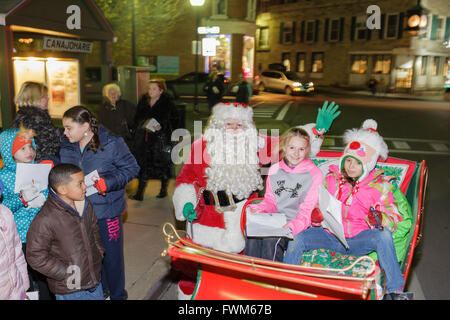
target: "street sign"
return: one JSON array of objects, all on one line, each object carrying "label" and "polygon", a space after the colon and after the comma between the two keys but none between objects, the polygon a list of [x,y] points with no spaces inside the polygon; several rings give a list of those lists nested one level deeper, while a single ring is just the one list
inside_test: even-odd
[{"label": "street sign", "polygon": [[205,56],[215,56],[216,54],[216,39],[214,38],[203,38],[202,41],[202,55]]},{"label": "street sign", "polygon": [[198,34],[219,34],[220,32],[220,27],[218,26],[201,26],[203,27],[198,27],[197,30]]}]

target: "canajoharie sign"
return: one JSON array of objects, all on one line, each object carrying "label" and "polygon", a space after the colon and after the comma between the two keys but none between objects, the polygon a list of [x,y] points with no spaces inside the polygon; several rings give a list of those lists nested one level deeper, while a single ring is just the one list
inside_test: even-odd
[{"label": "canajoharie sign", "polygon": [[80,40],[60,38],[50,37],[43,37],[43,50],[65,51],[72,52],[87,53],[91,53],[93,44],[92,42],[80,41]]}]

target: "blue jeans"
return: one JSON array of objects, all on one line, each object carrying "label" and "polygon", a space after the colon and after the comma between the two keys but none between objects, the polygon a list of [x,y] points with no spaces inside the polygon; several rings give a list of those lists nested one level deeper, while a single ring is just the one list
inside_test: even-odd
[{"label": "blue jeans", "polygon": [[285,255],[284,262],[290,264],[299,265],[302,259],[303,252],[316,249],[327,249],[349,255],[361,256],[369,253],[373,251],[377,252],[379,262],[386,275],[386,292],[390,293],[403,290],[404,280],[397,258],[391,232],[385,229],[381,231],[377,229],[364,230],[354,237],[346,239],[350,249],[346,249],[336,237],[321,227],[311,227],[296,235],[293,241],[290,241]]},{"label": "blue jeans", "polygon": [[96,287],[90,290],[83,290],[68,294],[61,295],[59,294],[55,294],[56,300],[104,300],[103,292],[102,287],[100,282]]}]

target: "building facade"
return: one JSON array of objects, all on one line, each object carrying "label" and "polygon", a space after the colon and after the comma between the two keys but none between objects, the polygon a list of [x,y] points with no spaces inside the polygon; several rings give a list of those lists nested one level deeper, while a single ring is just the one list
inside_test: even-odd
[{"label": "building facade", "polygon": [[[151,40],[145,39],[136,42],[137,66],[151,66],[151,73],[155,73],[167,79],[171,79],[181,75],[195,71],[195,59],[196,21],[198,17],[198,26],[202,28],[202,33],[198,35],[198,40],[201,44],[204,38],[216,39],[215,54],[212,56],[204,56],[199,45],[198,71],[206,72],[216,70],[224,74],[232,80],[237,80],[242,71],[249,78],[253,76],[256,26],[255,22],[256,14],[257,0],[206,0],[203,6],[197,7],[191,6],[190,1],[180,1],[178,10],[180,14],[170,29],[164,26],[163,21],[161,28],[154,28]],[[114,62],[115,66],[132,64],[131,57],[127,60],[119,60]],[[137,40],[142,31],[137,24],[136,29]],[[118,42],[125,41],[119,37]],[[142,14],[136,11],[136,15]]]},{"label": "building facade", "polygon": [[[302,78],[310,79],[319,85],[326,85],[348,87],[366,87],[369,79],[375,79],[389,91],[406,92],[425,90],[443,89],[448,70],[450,51],[449,47],[450,27],[450,8],[447,0],[436,0],[422,1],[421,6],[427,10],[421,17],[421,30],[416,36],[405,30],[408,23],[408,10],[418,5],[416,0],[392,0],[388,1],[340,0],[327,1],[323,0],[259,0],[258,7],[256,41],[256,69],[259,73],[272,63],[281,62],[291,71],[297,72]],[[374,5],[380,9],[374,11],[369,7]]]},{"label": "building facade", "polygon": [[90,0],[12,0],[0,2],[0,71],[0,87],[1,125],[4,129],[10,127],[16,111],[14,99],[25,81],[35,81],[47,84],[49,97],[49,113],[54,118],[61,118],[65,110],[75,105],[85,102],[85,60],[92,54],[95,41],[101,49],[98,59],[99,64],[106,65],[110,59],[108,45],[114,37],[113,31],[95,4]]}]

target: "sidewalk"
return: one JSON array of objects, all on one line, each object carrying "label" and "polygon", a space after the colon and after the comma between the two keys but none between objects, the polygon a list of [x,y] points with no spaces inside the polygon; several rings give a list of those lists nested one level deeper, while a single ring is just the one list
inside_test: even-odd
[{"label": "sidewalk", "polygon": [[[175,179],[171,179],[168,188],[168,196],[161,199],[155,198],[160,189],[160,181],[156,180],[151,180],[148,182],[143,201],[137,201],[128,199],[128,209],[123,216],[124,236],[125,280],[125,287],[128,292],[128,300],[140,300],[144,298],[152,286],[169,272],[170,268],[170,256],[162,257],[161,254],[167,247],[162,231],[162,227],[165,222],[170,222],[178,227],[177,229],[183,228],[183,223],[176,224],[172,204],[172,197],[175,184]],[[127,194],[134,194],[137,189],[137,178],[127,186]]]},{"label": "sidewalk", "polygon": [[324,86],[318,86],[317,91],[326,93],[345,94],[363,96],[368,96],[376,98],[400,99],[411,100],[437,101],[450,101],[450,93],[445,93],[445,90],[439,91],[419,91],[414,94],[400,93],[392,93],[388,92],[383,94],[377,92],[374,96],[369,90],[365,90],[349,88],[340,87]]}]

